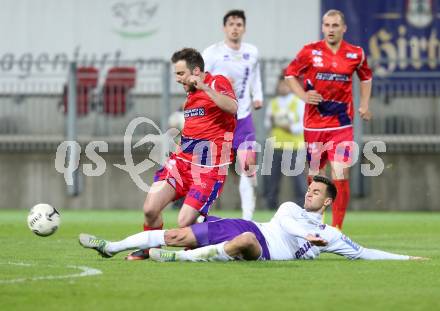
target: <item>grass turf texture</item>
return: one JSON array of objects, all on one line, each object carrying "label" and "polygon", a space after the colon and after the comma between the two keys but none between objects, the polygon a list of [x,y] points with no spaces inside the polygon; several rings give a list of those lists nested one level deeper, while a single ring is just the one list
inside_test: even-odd
[{"label": "grass turf texture", "polygon": [[[426,256],[432,259],[424,262],[350,261],[335,255],[325,254],[315,261],[205,263],[159,263],[147,261],[127,262],[123,260],[124,252],[111,259],[101,259],[96,252],[81,248],[76,240],[79,232],[87,232],[109,239],[119,239],[140,230],[142,216],[140,212],[126,211],[62,211],[62,223],[60,229],[53,236],[45,238],[36,236],[27,229],[26,220],[27,211],[0,211],[0,310],[221,310],[366,310],[433,310],[438,308],[438,297],[440,290],[440,214],[426,213],[348,213],[344,230],[353,240],[365,246],[406,254]],[[70,266],[85,266],[101,270],[103,274],[78,278],[29,280],[41,276],[53,276],[80,273]],[[174,227],[177,213],[169,210],[165,215],[166,227]],[[272,212],[259,212],[256,216],[257,221],[265,221],[270,219]],[[218,212],[222,217],[240,217],[238,212]],[[4,283],[24,277],[28,281],[17,283]],[[15,265],[23,263],[32,265]]]}]

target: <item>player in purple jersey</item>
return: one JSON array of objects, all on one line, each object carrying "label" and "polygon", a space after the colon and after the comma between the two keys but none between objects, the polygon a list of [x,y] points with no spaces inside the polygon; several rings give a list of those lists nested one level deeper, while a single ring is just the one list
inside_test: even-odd
[{"label": "player in purple jersey", "polygon": [[[88,234],[80,234],[79,241],[83,247],[94,249],[104,257],[111,257],[119,252],[129,249],[139,248],[144,249],[150,248],[150,258],[159,261],[225,261],[237,259],[252,260],[284,260],[313,259],[318,257],[321,252],[334,253],[350,259],[385,260],[411,260],[424,258],[390,253],[378,250],[365,248],[354,242],[337,229],[322,223],[322,214],[328,206],[332,204],[336,196],[336,189],[334,185],[328,178],[321,176],[315,176],[306,193],[304,209],[292,202],[283,203],[269,223],[258,223],[241,219],[223,219],[215,217],[208,217],[208,221],[179,229],[146,231],[130,236],[123,240],[115,242],[107,241]],[[162,245],[187,247],[196,249],[185,251],[173,251],[151,248]]]}]

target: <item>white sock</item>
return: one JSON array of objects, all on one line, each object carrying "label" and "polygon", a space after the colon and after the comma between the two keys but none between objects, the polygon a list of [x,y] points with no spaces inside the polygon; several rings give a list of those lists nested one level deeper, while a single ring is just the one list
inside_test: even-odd
[{"label": "white sock", "polygon": [[242,213],[242,218],[246,220],[252,220],[253,215],[255,208],[255,191],[254,187],[256,176],[249,177],[242,175],[240,177],[239,189],[241,201]]},{"label": "white sock", "polygon": [[165,230],[148,230],[150,231],[145,231],[135,234],[124,239],[120,241],[114,242],[109,242],[106,247],[106,251],[114,254],[125,250],[134,249],[143,249],[165,245],[164,236]]},{"label": "white sock", "polygon": [[193,250],[181,251],[176,252],[176,259],[179,261],[191,261],[195,262],[206,261],[229,261],[234,259],[225,252],[224,248],[225,242],[219,244],[206,246],[199,248]]}]

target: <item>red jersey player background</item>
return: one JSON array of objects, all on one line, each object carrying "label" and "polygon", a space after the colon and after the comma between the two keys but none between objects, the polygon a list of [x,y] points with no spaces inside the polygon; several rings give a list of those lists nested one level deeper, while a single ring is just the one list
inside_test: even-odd
[{"label": "red jersey player background", "polygon": [[[322,32],[324,36],[323,40],[305,45],[286,69],[285,76],[292,90],[307,103],[304,118],[304,136],[307,147],[307,159],[309,163],[309,177],[319,174],[325,174],[325,166],[329,160],[332,170],[332,177],[337,188],[338,196],[332,207],[333,214],[332,225],[341,228],[350,196],[349,177],[349,168],[351,164],[353,149],[353,124],[354,110],[352,94],[352,76],[355,71],[360,79],[360,105],[359,112],[362,119],[368,120],[372,117],[369,108],[369,104],[372,82],[372,72],[368,66],[364,51],[361,47],[352,45],[343,40],[343,36],[347,29],[343,13],[337,10],[330,10],[322,17]],[[302,86],[299,77],[304,78]]]},{"label": "red jersey player background", "polygon": [[[170,156],[163,167],[156,172],[153,184],[147,196],[143,207],[145,217],[144,230],[154,230],[162,228],[163,222],[161,213],[167,204],[182,197],[186,197],[178,216],[178,224],[180,228],[193,224],[200,215],[207,215],[210,207],[222,191],[227,171],[227,167],[232,161],[232,139],[236,124],[237,103],[233,89],[228,79],[220,75],[213,76],[204,70],[204,62],[200,53],[194,49],[186,48],[174,53],[171,60],[174,65],[174,69],[176,81],[182,85],[187,94],[184,110],[185,123],[182,132],[180,150]],[[146,259],[148,252],[138,250],[127,256],[127,260]]]}]

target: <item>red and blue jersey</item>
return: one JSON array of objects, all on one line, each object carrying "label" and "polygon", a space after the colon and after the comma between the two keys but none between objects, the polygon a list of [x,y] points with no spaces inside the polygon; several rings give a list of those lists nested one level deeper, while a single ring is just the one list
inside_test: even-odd
[{"label": "red and blue jersey", "polygon": [[[217,166],[230,163],[233,157],[232,148],[232,141],[233,135],[236,125],[236,115],[231,114],[220,109],[210,97],[208,94],[201,90],[187,93],[187,99],[184,105],[184,113],[185,123],[182,131],[181,146],[181,150],[177,155],[177,157],[195,164],[207,166]],[[235,94],[231,85],[228,79],[221,75],[212,75],[207,72],[205,76],[204,83],[214,90],[235,100],[236,100]]]},{"label": "red and blue jersey", "polygon": [[354,114],[352,91],[352,76],[355,71],[361,81],[367,81],[372,79],[372,72],[367,63],[364,52],[362,48],[342,41],[339,50],[335,53],[327,46],[324,39],[304,46],[287,68],[285,72],[286,78],[292,77],[302,77],[304,82],[304,87],[305,91],[313,89],[322,95],[323,101],[316,105],[309,104],[305,106],[304,119],[304,129],[320,129],[337,128],[351,126],[353,120]]}]

